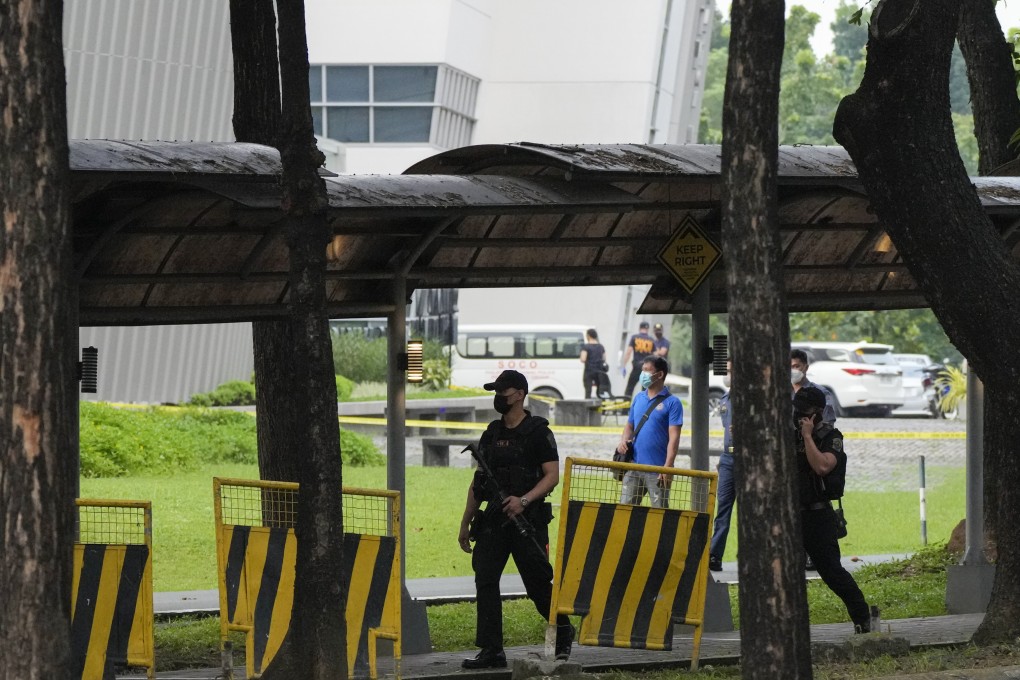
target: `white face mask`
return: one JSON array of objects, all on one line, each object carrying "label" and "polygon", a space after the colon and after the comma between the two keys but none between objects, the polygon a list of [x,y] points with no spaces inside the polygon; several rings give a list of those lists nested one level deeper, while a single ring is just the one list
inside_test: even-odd
[{"label": "white face mask", "polygon": [[802,381],[805,376],[804,372],[796,369],[791,369],[791,383],[796,384]]},{"label": "white face mask", "polygon": [[730,388],[731,384],[731,378],[728,374],[722,378],[723,385],[727,388]]}]

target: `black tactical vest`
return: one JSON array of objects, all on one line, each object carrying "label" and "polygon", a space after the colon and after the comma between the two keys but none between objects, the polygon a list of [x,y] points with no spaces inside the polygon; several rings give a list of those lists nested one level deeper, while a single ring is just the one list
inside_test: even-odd
[{"label": "black tactical vest", "polygon": [[542,476],[542,467],[530,462],[526,452],[529,437],[537,428],[548,425],[548,420],[535,416],[528,416],[514,429],[505,428],[501,419],[491,422],[482,438],[483,445],[482,452],[499,488],[508,496],[521,496],[531,490]]}]

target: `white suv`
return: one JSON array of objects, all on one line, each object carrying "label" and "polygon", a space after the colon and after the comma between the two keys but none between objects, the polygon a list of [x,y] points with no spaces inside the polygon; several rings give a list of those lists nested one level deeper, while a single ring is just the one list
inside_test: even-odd
[{"label": "white suv", "polygon": [[792,343],[792,348],[802,350],[807,354],[809,362],[807,377],[811,382],[828,388],[832,394],[837,416],[870,415],[885,416],[905,403],[902,370],[892,353],[893,347],[889,345],[861,342],[853,343],[800,341]]}]

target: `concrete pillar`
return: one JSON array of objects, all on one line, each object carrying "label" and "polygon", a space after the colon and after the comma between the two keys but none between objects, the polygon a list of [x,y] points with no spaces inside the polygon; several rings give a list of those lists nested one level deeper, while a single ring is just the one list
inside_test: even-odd
[{"label": "concrete pillar", "polygon": [[425,604],[411,600],[406,584],[406,488],[405,475],[406,461],[405,432],[406,410],[406,372],[398,366],[398,357],[406,352],[406,314],[407,298],[405,277],[397,275],[393,279],[392,297],[394,308],[387,321],[387,353],[389,358],[387,382],[387,488],[401,493],[400,520],[400,551],[401,569],[400,573],[402,594],[401,613],[402,624],[401,649],[404,654],[429,654],[432,650]]},{"label": "concrete pillar", "polygon": [[967,377],[966,486],[966,545],[962,564],[948,567],[946,601],[949,614],[977,613],[986,611],[994,579],[995,567],[987,562],[984,555],[983,502],[983,385],[971,369]]}]

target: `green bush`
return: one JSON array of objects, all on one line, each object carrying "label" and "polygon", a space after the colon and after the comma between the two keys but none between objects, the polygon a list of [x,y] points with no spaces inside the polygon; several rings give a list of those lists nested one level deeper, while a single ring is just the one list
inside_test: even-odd
[{"label": "green bush", "polygon": [[385,456],[381,455],[375,445],[369,437],[348,430],[340,429],[340,445],[343,464],[355,467],[375,467],[384,465],[386,461]]},{"label": "green bush", "polygon": [[[181,470],[193,470],[202,465],[221,463],[257,463],[256,421],[252,415],[235,411],[185,407],[152,407],[141,409],[116,408],[104,403],[80,402],[81,475],[85,477],[115,477],[139,474],[160,474]],[[385,461],[370,438],[353,432],[340,430],[341,453],[344,463],[355,467],[384,465]]]},{"label": "green bush", "polygon": [[341,375],[336,375],[335,377],[337,396],[337,401],[340,402],[349,401],[355,385],[353,381]]},{"label": "green bush", "polygon": [[449,385],[451,373],[450,367],[445,359],[431,359],[423,362],[423,387],[431,391],[438,391],[446,389]]},{"label": "green bush", "polygon": [[253,405],[256,403],[255,396],[255,387],[253,382],[235,380],[221,384],[211,392],[194,394],[191,398],[189,404],[202,407],[221,406]]},{"label": "green bush", "polygon": [[142,409],[118,409],[102,403],[81,402],[80,410],[81,475],[88,477],[104,477],[194,469],[202,464],[224,462],[251,463],[257,461],[254,417],[233,411],[214,411],[187,407],[179,408],[153,407]]},{"label": "green bush", "polygon": [[336,373],[345,376],[356,383],[372,381],[386,381],[388,363],[386,338],[368,338],[357,332],[335,333],[331,333],[334,368]]}]

